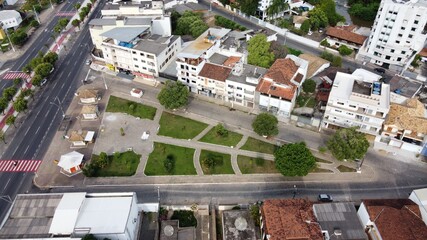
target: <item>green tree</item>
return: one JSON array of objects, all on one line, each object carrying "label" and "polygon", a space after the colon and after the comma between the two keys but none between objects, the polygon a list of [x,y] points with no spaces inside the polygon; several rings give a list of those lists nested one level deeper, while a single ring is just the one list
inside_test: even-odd
[{"label": "green tree", "polygon": [[205,23],[200,19],[197,20],[190,24],[190,32],[193,37],[193,38],[197,38],[199,36],[209,28],[206,23]]},{"label": "green tree", "polygon": [[315,91],[316,87],[316,83],[315,81],[311,79],[307,79],[307,81],[306,79],[302,85],[303,89],[304,92],[309,93],[313,93]]},{"label": "green tree", "polygon": [[7,144],[6,140],[5,139],[5,132],[4,134],[3,130],[0,130],[0,140],[1,140],[5,143],[3,144]]},{"label": "green tree", "polygon": [[9,87],[3,90],[3,95],[1,95],[9,101],[12,100],[15,95],[17,91],[18,90],[14,87],[13,86]]},{"label": "green tree", "polygon": [[346,56],[350,55],[353,51],[350,47],[349,49],[346,45],[343,45],[339,46],[338,50],[341,55]]},{"label": "green tree", "polygon": [[12,43],[12,44],[22,46],[27,41],[28,37],[28,35],[23,31],[19,29],[18,30],[14,32],[10,35],[10,39]]},{"label": "green tree", "polygon": [[20,112],[26,112],[24,111],[28,108],[28,104],[27,100],[26,100],[22,98],[19,98],[14,102],[13,107],[15,110],[15,111]]},{"label": "green tree", "polygon": [[255,225],[259,227],[260,225],[260,210],[259,205],[255,204],[255,205],[250,206],[250,213],[254,221]]},{"label": "green tree", "polygon": [[316,167],[316,163],[315,158],[310,151],[306,146],[305,142],[300,142],[298,143],[286,144],[281,146],[274,154],[275,158],[275,163],[277,170],[285,176],[304,176],[308,174],[312,170]]},{"label": "green tree", "polygon": [[356,17],[366,21],[374,21],[377,14],[378,9],[380,5],[380,0],[373,2],[367,2],[364,0],[362,1],[355,1],[353,4],[351,0],[349,3],[350,7],[348,11],[349,14]]},{"label": "green tree", "polygon": [[29,68],[32,70],[36,68],[39,64],[43,63],[43,58],[42,56],[38,56],[30,60],[30,62],[28,64]]},{"label": "green tree", "polygon": [[289,4],[286,1],[282,0],[272,0],[271,4],[270,5],[267,9],[267,15],[271,18],[275,18],[273,17],[280,13],[284,11],[289,8]]},{"label": "green tree", "polygon": [[321,46],[330,47],[330,43],[326,40],[328,39],[323,39],[320,43]]},{"label": "green tree", "polygon": [[255,15],[256,12],[258,7],[258,0],[237,0],[238,4],[239,2],[240,9],[242,12],[249,16],[251,16]]},{"label": "green tree", "polygon": [[109,161],[109,157],[105,152],[101,152],[99,155],[99,156],[95,164],[96,164],[97,167],[101,168],[101,169],[106,167],[107,165],[108,167]]},{"label": "green tree", "polygon": [[278,122],[277,118],[273,115],[268,113],[262,113],[258,115],[257,115],[252,124],[253,129],[258,135],[265,136],[273,136],[278,134]]},{"label": "green tree", "polygon": [[284,46],[280,43],[277,41],[272,41],[270,44],[269,52],[272,52],[274,56],[274,60],[280,59],[281,58],[285,58],[287,56],[288,52],[285,46]]},{"label": "green tree", "polygon": [[58,54],[54,52],[49,51],[43,58],[43,62],[52,64],[53,66],[55,63],[58,59]]},{"label": "green tree", "polygon": [[300,28],[301,32],[305,35],[309,32],[311,27],[310,22],[310,20],[308,19],[306,20],[302,23]]},{"label": "green tree", "polygon": [[323,10],[319,8],[314,8],[313,10],[309,11],[309,19],[311,27],[314,30],[316,30],[320,28],[326,27],[328,23],[328,18],[324,11]]},{"label": "green tree", "polygon": [[77,3],[72,6],[77,10],[79,10],[81,6],[81,4],[79,3]]},{"label": "green tree", "polygon": [[16,117],[13,115],[11,115],[7,117],[6,122],[7,125],[13,125],[15,127],[17,126],[15,125]]},{"label": "green tree", "polygon": [[174,155],[170,154],[168,154],[164,162],[164,166],[167,173],[172,174],[174,172],[175,164],[175,159]]},{"label": "green tree", "polygon": [[23,79],[21,78],[15,78],[13,81],[15,87],[20,87],[21,82],[22,84]]},{"label": "green tree", "polygon": [[254,65],[266,68],[270,67],[274,60],[274,54],[269,51],[270,47],[270,43],[266,41],[268,40],[267,39],[266,35],[262,34],[258,34],[254,36],[248,41],[248,63]]},{"label": "green tree", "polygon": [[32,84],[35,86],[40,86],[43,79],[43,77],[39,75],[36,74],[36,76],[35,74],[32,80]]},{"label": "green tree", "polygon": [[49,75],[53,68],[53,65],[49,63],[41,63],[43,64],[39,64],[34,70],[34,71],[36,75],[40,75],[43,78],[49,76]]},{"label": "green tree", "polygon": [[217,135],[218,136],[223,137],[227,137],[229,133],[229,131],[225,128],[223,124],[219,123],[215,126],[215,132]]},{"label": "green tree", "polygon": [[326,14],[328,21],[329,25],[330,25],[334,26],[339,22],[345,21],[345,18],[337,13],[336,10],[335,0],[322,0],[320,4],[320,9]]},{"label": "green tree", "polygon": [[369,147],[369,143],[364,134],[364,133],[359,132],[354,128],[344,128],[339,130],[328,140],[327,145],[328,148],[336,159],[341,160],[345,159],[350,160],[360,159],[364,157]]},{"label": "green tree", "polygon": [[339,56],[335,56],[333,57],[332,66],[337,67],[341,67],[342,65],[342,58]]},{"label": "green tree", "polygon": [[0,109],[3,114],[4,114],[4,110],[6,110],[6,108],[7,108],[9,104],[9,100],[3,95],[4,96],[0,98]]},{"label": "green tree", "polygon": [[71,24],[75,27],[78,27],[80,30],[80,23],[81,23],[79,19],[74,19]]},{"label": "green tree", "polygon": [[166,81],[165,86],[160,92],[157,97],[159,101],[165,108],[170,109],[176,109],[184,106],[187,105],[188,101],[189,93],[188,88],[180,82],[176,82]]},{"label": "green tree", "polygon": [[40,24],[39,23],[37,20],[33,20],[30,22],[30,26],[34,28],[38,28]]},{"label": "green tree", "polygon": [[181,14],[175,10],[172,10],[171,15],[171,22],[172,32],[174,32],[175,34],[176,30],[178,21],[181,16]]}]

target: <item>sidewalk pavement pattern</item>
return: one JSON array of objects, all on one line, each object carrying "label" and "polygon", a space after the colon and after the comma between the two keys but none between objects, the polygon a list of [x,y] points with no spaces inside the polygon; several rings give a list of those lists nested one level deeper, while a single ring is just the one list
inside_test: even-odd
[{"label": "sidewalk pavement pattern", "polygon": [[[69,178],[59,173],[59,168],[52,161],[69,150],[69,144],[61,139],[64,132],[59,132],[54,136],[55,147],[49,149],[35,179],[35,183],[42,188],[71,186],[118,185],[160,184],[211,183],[264,182],[291,181],[373,181],[376,177],[372,168],[365,164],[362,173],[342,173],[337,170],[336,166],[343,165],[354,168],[354,163],[334,161],[330,164],[320,162],[318,167],[332,171],[332,173],[313,173],[303,177],[285,177],[280,174],[242,174],[237,163],[237,156],[242,155],[252,157],[259,157],[269,161],[274,161],[274,156],[267,154],[248,151],[239,149],[246,141],[250,137],[276,144],[276,142],[262,138],[251,131],[230,125],[225,125],[229,130],[239,133],[244,136],[235,148],[207,143],[197,141],[219,122],[187,111],[177,111],[172,113],[185,117],[194,119],[210,125],[192,140],[178,139],[157,135],[160,117],[165,110],[157,101],[149,97],[149,93],[144,94],[143,98],[130,97],[129,90],[137,84],[119,80],[113,84],[111,82],[103,97],[100,109],[102,112],[109,98],[109,94],[122,98],[158,108],[154,120],[141,119],[122,113],[103,112],[101,121],[92,122],[92,130],[98,123],[99,129],[94,146],[80,150],[85,155],[85,159],[89,159],[92,153],[97,154],[104,151],[108,154],[126,151],[131,149],[142,156],[135,175],[130,177],[119,177],[85,178],[82,174]],[[149,155],[153,150],[153,142],[158,142],[195,149],[193,160],[197,175],[189,176],[145,176],[144,171]],[[232,166],[235,174],[221,175],[204,175],[199,160],[200,153],[202,149],[231,154]],[[85,86],[84,88],[102,89],[103,85],[102,79]],[[75,115],[77,98],[74,98],[66,115]],[[332,156],[313,152],[316,157],[330,160]],[[141,137],[144,131],[150,131],[149,140],[142,140]],[[120,135],[120,127],[124,128],[125,136]],[[87,130],[86,122],[81,122],[82,128]],[[149,86],[136,86],[145,89]],[[59,144],[66,146],[61,148]]]}]

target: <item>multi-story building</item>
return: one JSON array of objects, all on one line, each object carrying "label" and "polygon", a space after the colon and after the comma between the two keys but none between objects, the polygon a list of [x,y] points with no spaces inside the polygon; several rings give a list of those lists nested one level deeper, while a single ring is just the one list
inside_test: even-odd
[{"label": "multi-story building", "polygon": [[[274,16],[275,18],[282,17],[285,13],[289,13],[289,12],[293,13],[297,15],[299,13],[295,11],[292,10],[295,8],[302,9],[300,10],[307,11],[311,10],[315,7],[314,6],[307,2],[302,0],[283,0],[286,1],[289,6],[289,8],[284,11],[279,13]],[[260,0],[258,4],[258,13],[260,17],[264,20],[268,17],[267,13],[267,9],[269,8],[273,1],[274,0]]]},{"label": "multi-story building", "polygon": [[129,17],[136,16],[164,16],[164,11],[163,7],[164,7],[163,1],[149,1],[143,0],[145,1],[139,1],[139,3],[135,3],[138,1],[129,2],[125,2],[117,4],[106,4],[101,11],[101,13],[104,18],[107,17],[125,16]]},{"label": "multi-story building", "polygon": [[426,21],[427,23],[427,0],[382,0],[373,26],[371,34],[364,44],[359,50],[357,57],[361,61],[373,63],[392,70],[398,72],[404,71],[409,65],[415,56],[424,46],[427,36]]},{"label": "multi-story building", "polygon": [[383,126],[383,130],[381,136],[377,136],[374,143],[374,148],[397,154],[401,156],[407,156],[419,154],[421,153],[425,145],[427,138],[427,124],[426,111],[423,104],[414,98],[408,100],[403,104],[397,104],[395,103],[391,104],[389,112]]},{"label": "multi-story building", "polygon": [[202,34],[195,40],[180,52],[178,53],[176,61],[177,67],[177,79],[189,88],[190,92],[203,94],[207,91],[202,86],[207,84],[201,84],[206,80],[200,78],[199,74],[204,66],[214,54],[220,50],[221,42],[225,40],[226,36],[230,31],[230,29],[220,28],[222,29],[210,28]]},{"label": "multi-story building", "polygon": [[295,105],[295,101],[301,90],[301,87],[306,78],[308,66],[308,62],[293,55],[289,55],[284,59],[277,59],[268,70],[257,86],[256,91],[259,92],[259,108],[264,111],[268,111],[276,115],[281,119],[284,120],[290,117],[291,112]]},{"label": "multi-story building", "polygon": [[336,74],[327,104],[321,127],[324,128],[336,128],[359,127],[359,131],[374,135],[378,134],[380,130],[389,110],[390,102],[390,85],[379,82],[380,76],[362,69],[358,69],[351,74],[339,72]]}]

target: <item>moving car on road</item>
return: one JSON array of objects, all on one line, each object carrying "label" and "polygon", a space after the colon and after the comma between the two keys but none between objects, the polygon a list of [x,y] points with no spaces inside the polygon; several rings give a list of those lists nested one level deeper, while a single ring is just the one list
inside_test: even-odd
[{"label": "moving car on road", "polygon": [[318,197],[318,201],[323,202],[332,202],[333,200],[331,196],[327,194],[319,194]]}]

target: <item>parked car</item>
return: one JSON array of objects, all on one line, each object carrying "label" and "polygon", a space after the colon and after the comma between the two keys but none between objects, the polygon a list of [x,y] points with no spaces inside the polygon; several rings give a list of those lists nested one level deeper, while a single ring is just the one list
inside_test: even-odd
[{"label": "parked car", "polygon": [[44,86],[47,82],[47,78],[45,78],[41,81],[40,86]]},{"label": "parked car", "polygon": [[385,73],[385,69],[383,68],[375,68],[374,70],[379,73],[384,74]]},{"label": "parked car", "polygon": [[327,194],[319,194],[318,197],[318,201],[323,202],[332,202],[333,200],[331,196]]}]

